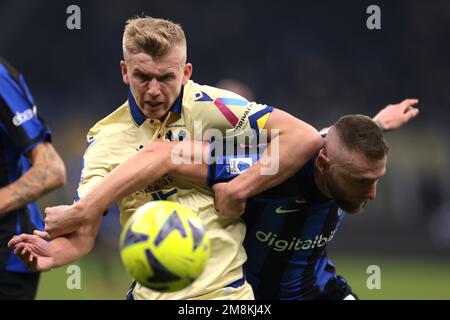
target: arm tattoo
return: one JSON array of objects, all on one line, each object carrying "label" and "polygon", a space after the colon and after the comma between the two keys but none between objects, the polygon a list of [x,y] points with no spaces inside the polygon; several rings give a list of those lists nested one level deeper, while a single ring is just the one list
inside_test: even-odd
[{"label": "arm tattoo", "polygon": [[15,182],[6,187],[11,192],[7,192],[7,197],[11,197],[8,202],[11,204],[7,206],[6,211],[10,211],[24,206],[28,203],[37,199],[58,186],[60,184],[62,172],[60,159],[55,153],[52,148],[44,144],[42,150],[36,156],[36,158],[31,168]]}]

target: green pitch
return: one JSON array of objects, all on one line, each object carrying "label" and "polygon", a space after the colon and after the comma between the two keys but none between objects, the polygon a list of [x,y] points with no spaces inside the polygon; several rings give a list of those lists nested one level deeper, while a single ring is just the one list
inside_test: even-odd
[{"label": "green pitch", "polygon": [[[329,255],[335,265],[338,273],[347,279],[354,292],[362,299],[450,299],[450,261],[446,260],[440,261],[426,258],[420,259],[408,259],[391,257],[349,256],[337,256]],[[368,289],[367,283],[373,272],[367,273],[367,268],[371,265],[376,265],[379,267],[381,276],[380,289]],[[369,286],[374,283],[369,280]]]},{"label": "green pitch", "polygon": [[[389,257],[357,256],[349,255],[330,255],[337,269],[338,273],[346,278],[353,289],[362,299],[450,299],[450,261],[440,261],[428,259],[404,259]],[[68,279],[75,274],[66,274],[67,267],[58,268],[42,274],[40,286],[38,290],[37,299],[124,299],[131,280],[122,265],[118,257],[96,259],[92,254],[76,263],[80,268],[81,274],[80,289],[75,288],[69,289],[67,285]],[[381,289],[367,289],[367,279],[374,274],[366,272],[369,265],[379,266],[381,274],[380,281]]]},{"label": "green pitch", "polygon": [[104,257],[98,259],[88,256],[71,265],[78,265],[80,272],[80,289],[76,288],[75,273],[67,273],[68,266],[58,268],[41,274],[41,279],[36,299],[61,299],[65,300],[82,299],[97,299],[124,300],[129,287],[132,281],[131,277],[127,273],[118,257],[107,259]]}]

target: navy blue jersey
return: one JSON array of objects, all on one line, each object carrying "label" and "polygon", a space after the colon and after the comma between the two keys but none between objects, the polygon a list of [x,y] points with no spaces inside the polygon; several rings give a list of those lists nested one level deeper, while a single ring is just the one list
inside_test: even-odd
[{"label": "navy blue jersey", "polygon": [[334,265],[327,259],[325,247],[332,240],[341,220],[344,216],[344,212],[337,206],[333,200],[326,197],[317,189],[313,176],[315,158],[309,161],[299,172],[283,183],[259,195],[248,200],[243,218],[247,226],[247,232],[244,244],[248,257],[245,268],[248,281],[252,285],[257,299],[309,299],[318,298],[328,290],[327,286],[333,280],[337,280]]},{"label": "navy blue jersey", "polygon": [[[38,144],[50,140],[51,135],[49,130],[41,118],[37,116],[37,110],[30,92],[22,75],[0,57],[0,187],[4,187],[14,182],[29,169],[31,165],[25,154],[30,151]],[[0,270],[5,270],[19,272],[28,272],[26,266],[7,247],[7,243],[13,235],[23,233],[31,233],[35,229],[43,230],[44,225],[42,216],[34,202],[12,212],[0,214]]]},{"label": "navy blue jersey", "polygon": [[[293,176],[283,183],[256,196],[247,200],[246,209],[242,217],[246,223],[247,229],[244,245],[248,257],[245,267],[246,276],[248,281],[253,287],[256,299],[316,299],[326,297],[345,281],[342,277],[337,277],[334,266],[327,257],[325,248],[333,238],[338,227],[345,214],[333,201],[322,194],[318,189],[314,181],[315,156]],[[208,177],[210,184],[221,181],[228,181],[246,170],[251,164],[257,160],[255,157],[221,155],[216,157],[216,162],[209,166]]]}]

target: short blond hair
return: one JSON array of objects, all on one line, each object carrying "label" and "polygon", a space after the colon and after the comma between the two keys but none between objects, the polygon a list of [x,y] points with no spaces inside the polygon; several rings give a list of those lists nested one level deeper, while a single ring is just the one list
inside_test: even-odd
[{"label": "short blond hair", "polygon": [[172,48],[177,47],[183,49],[186,57],[186,40],[184,32],[181,26],[168,20],[144,16],[146,17],[138,17],[127,20],[124,31],[122,46],[125,60],[128,53],[145,53],[156,59],[160,58],[166,55]]}]

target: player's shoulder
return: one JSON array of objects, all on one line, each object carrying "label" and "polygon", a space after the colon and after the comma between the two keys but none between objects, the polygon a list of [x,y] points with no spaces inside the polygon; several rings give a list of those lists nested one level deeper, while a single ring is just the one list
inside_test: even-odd
[{"label": "player's shoulder", "polygon": [[101,138],[109,138],[112,136],[119,134],[125,130],[129,129],[133,124],[130,116],[129,105],[127,101],[111,113],[99,121],[92,127],[90,129],[87,135],[88,139],[88,143],[91,140],[98,140]]},{"label": "player's shoulder", "polygon": [[0,86],[5,87],[5,86],[8,88],[13,87],[16,85],[13,83],[19,83],[20,81],[20,73],[11,65],[5,60],[0,57]]},{"label": "player's shoulder", "polygon": [[20,73],[10,64],[4,59],[1,56],[0,58],[0,78],[6,79],[7,78],[14,78],[17,80],[19,79],[20,75]]},{"label": "player's shoulder", "polygon": [[4,83],[9,80],[10,76],[7,70],[4,65],[0,62],[0,84],[3,83]]},{"label": "player's shoulder", "polygon": [[184,88],[183,107],[190,109],[195,108],[201,105],[212,104],[216,103],[217,99],[221,100],[225,100],[229,99],[229,101],[239,102],[240,104],[245,105],[249,103],[249,101],[240,95],[230,91],[218,88],[212,86],[199,84],[191,80],[190,79]]}]

